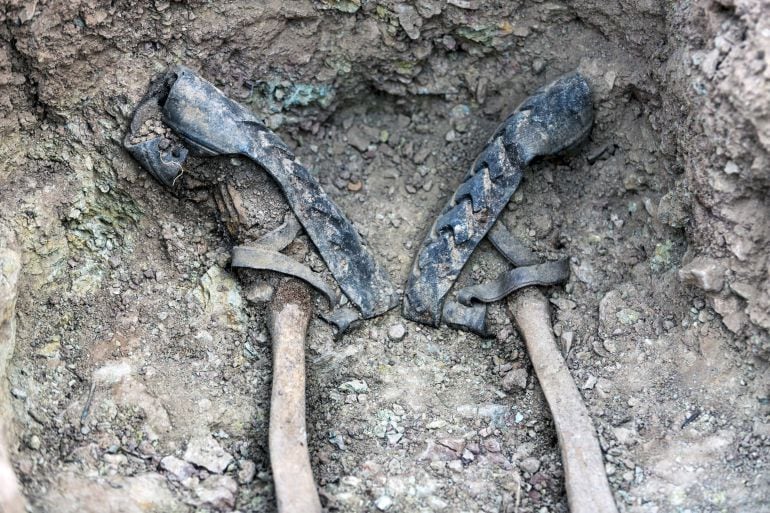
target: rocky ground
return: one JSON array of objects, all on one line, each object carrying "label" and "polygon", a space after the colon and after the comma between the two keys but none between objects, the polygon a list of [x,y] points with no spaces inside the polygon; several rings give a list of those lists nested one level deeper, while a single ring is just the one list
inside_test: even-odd
[{"label": "rocky ground", "polygon": [[[276,2],[11,2],[0,5],[0,229],[1,245],[21,254],[16,343],[0,340],[0,371],[9,348],[7,399],[0,401],[0,417],[8,421],[11,458],[32,511],[273,511],[275,507],[266,447],[271,358],[264,313],[275,277],[227,267],[232,239],[215,203],[220,190],[249,183],[256,234],[279,225],[287,208],[276,186],[260,170],[239,159],[190,160],[177,188],[168,191],[135,164],[121,148],[129,117],[153,74],[176,62],[190,66],[266,118],[359,228],[396,283],[403,284],[422,235],[498,122],[532,90],[564,72],[580,69],[593,85],[597,121],[590,139],[576,154],[535,164],[500,220],[542,255],[571,257],[570,283],[549,290],[555,331],[600,436],[610,482],[621,512],[770,511],[770,412],[768,259],[768,152],[770,148],[770,4],[759,0],[571,2],[382,1],[340,0]],[[325,507],[331,511],[566,512],[558,446],[546,403],[502,302],[489,310],[493,337],[485,339],[444,327],[435,330],[403,320],[397,310],[361,325],[338,341],[325,322],[314,319],[308,344],[308,427],[312,462]],[[508,266],[484,241],[461,277],[461,284],[494,278]],[[304,236],[290,250],[321,273],[324,266]]]}]

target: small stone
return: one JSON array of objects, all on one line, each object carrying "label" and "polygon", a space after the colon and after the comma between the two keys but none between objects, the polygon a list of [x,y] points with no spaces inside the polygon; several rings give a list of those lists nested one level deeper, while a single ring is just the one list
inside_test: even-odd
[{"label": "small stone", "polygon": [[736,334],[738,334],[741,330],[748,319],[748,316],[743,312],[738,311],[727,315],[722,317],[722,321],[727,328],[727,329]]},{"label": "small stone", "polygon": [[403,434],[399,433],[388,433],[387,436],[388,443],[389,445],[394,446],[403,438]]},{"label": "small stone", "polygon": [[[192,289],[187,298],[196,302],[203,308],[205,315],[217,323],[241,332],[247,325],[243,299],[240,288],[233,275],[222,268],[218,263],[209,268],[205,274],[199,278],[199,286]],[[156,279],[160,280],[156,272]]]},{"label": "small stone", "polygon": [[127,456],[123,454],[115,454],[105,453],[102,458],[108,465],[115,467],[119,467],[127,464],[128,460]]},{"label": "small stone", "polygon": [[542,59],[538,58],[533,60],[532,65],[532,70],[535,75],[539,75],[540,74],[544,71],[545,67],[545,61]]},{"label": "small stone", "polygon": [[454,142],[457,138],[457,132],[454,132],[456,131],[452,129],[447,132],[445,136],[445,140],[448,142]]},{"label": "small stone", "polygon": [[419,39],[420,35],[420,29],[423,23],[422,19],[415,8],[406,4],[399,4],[397,7],[397,12],[399,23],[409,37],[413,40]]},{"label": "small stone", "polygon": [[[505,414],[508,409],[505,405],[499,404],[480,404],[476,410],[476,415],[486,418],[495,419],[499,418]],[[461,407],[458,407],[458,412],[459,412]]]},{"label": "small stone", "polygon": [[636,439],[636,434],[635,430],[627,428],[621,427],[616,427],[613,431],[618,442],[623,445],[628,445],[634,443]]},{"label": "small stone", "polygon": [[139,445],[138,449],[141,454],[147,456],[152,456],[156,454],[156,450],[152,443],[148,440],[143,440]]},{"label": "small stone", "polygon": [[457,453],[451,449],[431,440],[428,440],[425,450],[418,456],[418,460],[424,461],[425,460],[434,462],[435,461],[441,461],[443,462],[450,461],[458,457]]},{"label": "small stone", "polygon": [[172,455],[169,455],[160,460],[160,467],[169,473],[171,477],[178,481],[183,481],[192,476],[195,472],[195,468],[189,463]]},{"label": "small stone", "polygon": [[456,459],[458,460],[453,460],[449,462],[448,461],[447,467],[451,470],[458,473],[463,471],[463,465],[462,460]]},{"label": "small stone", "polygon": [[355,488],[359,486],[361,482],[361,479],[355,476],[349,475],[350,476],[345,476],[340,479],[341,484],[351,488]]},{"label": "small stone", "polygon": [[636,191],[640,189],[647,184],[647,178],[643,175],[639,173],[633,172],[628,172],[623,178],[623,182],[624,188],[628,191]]},{"label": "small stone", "polygon": [[356,379],[357,380],[351,380],[343,383],[338,387],[341,391],[354,393],[355,394],[362,394],[368,392],[369,390],[367,383],[365,381]]},{"label": "small stone", "polygon": [[465,104],[458,104],[452,108],[449,114],[450,121],[455,131],[463,133],[467,131],[471,116],[470,108]]},{"label": "small stone", "polygon": [[432,461],[430,464],[431,469],[436,470],[434,471],[439,471],[443,470],[446,466],[446,462],[442,461]]},{"label": "small stone", "polygon": [[740,173],[740,169],[738,165],[734,162],[732,161],[728,161],[726,165],[725,164],[724,172],[729,175],[739,174]]},{"label": "small stone", "polygon": [[395,341],[399,341],[403,339],[406,333],[406,329],[404,325],[399,323],[390,327],[388,331],[388,336],[391,340]]},{"label": "small stone", "polygon": [[240,460],[240,468],[238,472],[238,481],[242,484],[246,484],[250,483],[254,480],[256,473],[256,465],[254,461],[248,460]]},{"label": "small stone", "polygon": [[465,441],[460,438],[446,438],[442,439],[439,439],[438,442],[441,445],[450,449],[457,454],[461,454],[465,447]]},{"label": "small stone", "polygon": [[606,351],[611,354],[613,354],[617,352],[617,346],[614,341],[610,340],[611,339],[607,339],[603,341],[603,346]]},{"label": "small stone", "polygon": [[347,133],[348,143],[358,150],[362,152],[367,151],[370,143],[369,139],[365,133],[357,127],[354,127]]},{"label": "small stone", "polygon": [[489,81],[486,77],[480,77],[477,83],[476,88],[475,94],[477,103],[481,105],[485,102]]},{"label": "small stone", "polygon": [[690,217],[686,204],[686,200],[678,190],[672,190],[667,193],[660,199],[657,210],[658,214],[658,219],[663,223],[675,228],[681,228],[686,224]]},{"label": "small stone", "polygon": [[18,459],[16,463],[20,474],[25,476],[29,476],[33,473],[34,469],[34,460],[26,458],[22,458]]},{"label": "small stone", "polygon": [[18,388],[11,388],[11,393],[15,398],[23,400],[27,398],[27,394],[25,390]]},{"label": "small stone", "polygon": [[206,469],[216,474],[221,474],[234,458],[222,448],[219,444],[211,435],[202,437],[191,440],[184,455],[184,459],[189,462]]},{"label": "small stone", "polygon": [[329,442],[340,450],[345,450],[345,442],[344,438],[341,433],[335,430],[329,431],[328,440]]},{"label": "small stone", "polygon": [[513,369],[506,374],[502,380],[502,387],[507,393],[515,390],[525,390],[527,385],[528,374],[526,370],[522,368]]},{"label": "small stone", "polygon": [[730,284],[730,289],[744,299],[749,301],[753,301],[758,294],[757,289],[748,283],[742,282],[734,282]]},{"label": "small stone", "polygon": [[593,375],[589,373],[588,379],[587,377],[586,381],[582,387],[582,389],[586,390],[590,390],[594,388],[597,382],[597,378]]},{"label": "small stone", "polygon": [[535,474],[539,469],[541,464],[539,459],[534,457],[529,457],[522,461],[520,465],[523,470],[531,474]]},{"label": "small stone", "polygon": [[565,310],[563,311],[571,310],[575,309],[577,306],[576,302],[565,298],[554,298],[549,301],[556,306],[560,310]]},{"label": "small stone", "polygon": [[448,503],[438,497],[432,495],[427,498],[427,502],[431,510],[436,511],[443,510],[448,507]]},{"label": "small stone", "polygon": [[639,313],[629,308],[624,308],[616,313],[616,317],[621,324],[628,325],[636,323],[641,317]]},{"label": "small stone", "polygon": [[444,5],[442,0],[417,0],[415,6],[420,16],[425,19],[428,19],[438,15],[442,12]]},{"label": "small stone", "polygon": [[237,483],[232,477],[224,475],[212,475],[200,483],[194,490],[199,500],[199,504],[209,506],[219,511],[226,511],[232,509],[235,504],[235,493],[237,490]]},{"label": "small stone", "polygon": [[724,270],[719,262],[713,259],[701,257],[697,257],[688,264],[679,270],[679,280],[686,284],[694,285],[703,290],[709,292],[718,292],[723,288],[724,282]]},{"label": "small stone", "polygon": [[351,192],[356,192],[360,191],[363,187],[363,182],[359,180],[355,181],[352,181],[347,183],[347,189]]},{"label": "small stone", "polygon": [[273,287],[264,281],[260,281],[250,286],[246,291],[245,296],[248,301],[254,303],[264,303],[269,302],[272,298],[274,291]]},{"label": "small stone", "polygon": [[[657,217],[657,205],[653,202],[651,198],[645,196],[643,203],[645,210],[650,217],[655,218]],[[630,212],[630,207],[629,210]]]},{"label": "small stone", "polygon": [[[414,155],[412,159],[415,164],[420,165],[424,163],[432,151],[430,146],[424,146],[417,150]],[[420,172],[421,176],[425,176],[428,172],[429,168],[422,166],[417,170]]]},{"label": "small stone", "polygon": [[487,452],[493,453],[497,453],[501,452],[502,448],[501,444],[497,438],[487,438],[481,443]]},{"label": "small stone", "polygon": [[379,510],[384,511],[388,510],[392,506],[393,502],[391,498],[386,495],[382,495],[375,501],[375,505]]},{"label": "small stone", "polygon": [[41,441],[38,435],[33,435],[27,440],[27,444],[30,449],[34,450],[38,450],[41,446]]}]

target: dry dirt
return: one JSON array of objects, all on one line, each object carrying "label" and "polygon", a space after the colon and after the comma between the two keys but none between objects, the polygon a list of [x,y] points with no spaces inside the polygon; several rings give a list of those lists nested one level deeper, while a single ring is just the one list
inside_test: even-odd
[{"label": "dry dirt", "polygon": [[[765,0],[607,1],[350,0],[131,2],[10,0],[0,6],[0,245],[21,253],[17,336],[0,347],[0,418],[8,424],[11,459],[33,512],[274,511],[267,447],[270,351],[263,303],[276,277],[228,269],[230,237],[213,198],[225,184],[248,190],[256,236],[278,225],[287,209],[277,189],[260,170],[240,159],[191,160],[176,191],[165,190],[121,149],[130,114],[154,74],[173,64],[186,64],[256,111],[285,139],[362,232],[396,283],[402,284],[424,232],[498,122],[532,90],[563,73],[579,68],[595,89],[596,122],[591,138],[576,155],[535,164],[500,220],[542,255],[572,257],[572,276],[566,287],[550,289],[556,333],[597,428],[616,502],[622,512],[770,511],[770,291],[768,249],[770,226],[770,3]],[[501,303],[489,310],[494,338],[484,339],[445,327],[433,329],[402,320],[397,309],[335,340],[330,326],[315,318],[308,343],[308,426],[313,468],[329,511],[566,512],[558,445],[546,405],[522,345]],[[492,278],[508,267],[489,244],[482,242],[460,283]],[[317,271],[324,266],[304,237],[291,249]]]}]

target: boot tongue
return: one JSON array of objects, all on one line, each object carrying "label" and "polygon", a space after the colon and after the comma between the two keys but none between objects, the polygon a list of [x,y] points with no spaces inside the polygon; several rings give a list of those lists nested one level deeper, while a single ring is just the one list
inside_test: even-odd
[{"label": "boot tongue", "polygon": [[162,110],[164,122],[190,142],[197,151],[210,155],[249,154],[254,144],[252,131],[254,127],[265,129],[264,125],[247,109],[226,97],[223,92],[209,82],[204,80],[187,68],[179,67],[173,73],[177,76],[162,106]]}]

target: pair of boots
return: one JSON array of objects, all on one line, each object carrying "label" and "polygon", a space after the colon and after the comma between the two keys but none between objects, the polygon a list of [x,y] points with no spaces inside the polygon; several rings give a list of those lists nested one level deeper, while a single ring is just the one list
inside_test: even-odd
[{"label": "pair of boots", "polygon": [[[521,181],[524,168],[535,158],[555,154],[574,147],[586,138],[592,126],[593,114],[590,88],[583,77],[574,72],[557,79],[530,96],[497,129],[429,231],[413,263],[404,293],[403,314],[406,318],[436,327],[441,321],[485,335],[486,303],[498,300],[518,288],[534,284],[549,285],[564,282],[570,271],[566,260],[539,264],[537,258],[495,221]],[[178,66],[153,82],[134,114],[130,131],[123,143],[132,156],[161,182],[172,187],[188,154],[208,155],[244,155],[265,169],[278,183],[296,217],[316,247],[340,287],[364,319],[381,315],[399,302],[387,273],[376,261],[349,220],[275,133],[269,130],[251,111],[230,99],[190,69]],[[490,241],[516,267],[493,282],[460,289],[457,301],[445,299],[461,271],[480,241],[489,234]],[[249,260],[242,252],[233,265],[275,270],[310,280],[296,273],[288,262],[280,268]],[[182,139],[178,143],[143,127],[159,119]],[[355,317],[347,313],[335,316],[342,331]]]}]

